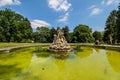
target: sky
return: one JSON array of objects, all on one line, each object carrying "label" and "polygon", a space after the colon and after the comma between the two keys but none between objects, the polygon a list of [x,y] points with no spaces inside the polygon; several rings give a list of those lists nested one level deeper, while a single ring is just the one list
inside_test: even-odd
[{"label": "sky", "polygon": [[2,9],[8,8],[15,12],[20,14],[29,19],[31,23],[31,25],[34,31],[36,28],[37,27],[46,26],[50,28],[52,27],[56,27],[55,28],[59,26],[60,27],[69,26],[70,31],[72,32],[75,27],[80,24],[84,24],[89,26],[94,31],[104,31],[105,25],[106,20],[112,10],[117,9],[118,5],[120,1],[120,0],[0,0],[0,9],[4,10]]}]

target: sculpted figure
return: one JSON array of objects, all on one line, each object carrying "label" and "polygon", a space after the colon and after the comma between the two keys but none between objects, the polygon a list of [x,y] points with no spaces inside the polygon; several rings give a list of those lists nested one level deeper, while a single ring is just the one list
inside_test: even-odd
[{"label": "sculpted figure", "polygon": [[54,38],[53,43],[55,43],[57,39],[57,35],[55,34],[54,33]]},{"label": "sculpted figure", "polygon": [[70,45],[68,44],[64,36],[64,34],[60,28],[58,28],[57,32],[57,36],[55,33],[53,43],[50,45],[49,50],[54,52],[58,51],[56,52],[63,51],[70,51],[71,49]]}]

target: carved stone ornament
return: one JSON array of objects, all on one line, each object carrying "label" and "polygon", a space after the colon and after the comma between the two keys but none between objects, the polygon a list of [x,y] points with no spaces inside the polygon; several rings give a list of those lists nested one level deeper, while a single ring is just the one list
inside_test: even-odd
[{"label": "carved stone ornament", "polygon": [[56,52],[66,52],[71,51],[71,47],[70,46],[67,42],[64,36],[64,34],[60,28],[57,30],[57,34],[54,34],[54,39],[52,44],[50,45],[49,50],[49,51]]}]

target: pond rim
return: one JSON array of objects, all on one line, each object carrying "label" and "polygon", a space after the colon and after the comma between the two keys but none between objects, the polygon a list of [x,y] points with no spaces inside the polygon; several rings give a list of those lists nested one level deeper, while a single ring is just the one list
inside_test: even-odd
[{"label": "pond rim", "polygon": [[[69,42],[70,46],[74,46],[79,45],[82,47],[90,47],[103,49],[114,50],[120,51],[120,46],[116,45],[109,45],[103,44],[97,45],[89,43],[70,43]],[[39,43],[37,44],[25,45],[21,46],[9,47],[0,49],[0,52],[9,52],[20,49],[25,48],[31,47],[42,46],[43,47],[44,46],[48,46],[52,43],[41,43],[43,44]]]}]

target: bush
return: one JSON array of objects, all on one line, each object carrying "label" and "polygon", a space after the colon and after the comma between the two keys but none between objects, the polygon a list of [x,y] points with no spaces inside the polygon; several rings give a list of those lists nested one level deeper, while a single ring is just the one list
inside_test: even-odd
[{"label": "bush", "polygon": [[38,57],[48,57],[50,55],[49,52],[38,52],[36,53]]},{"label": "bush", "polygon": [[38,46],[36,47],[35,48],[35,53],[38,55],[36,56],[47,57],[49,56],[49,51],[48,53],[46,48],[42,48],[42,46]]},{"label": "bush", "polygon": [[48,50],[46,48],[42,48],[42,46],[36,46],[35,48],[35,52],[46,52]]},{"label": "bush", "polygon": [[82,50],[80,45],[76,45],[76,47],[74,49],[78,51],[81,51]]},{"label": "bush", "polygon": [[35,47],[35,52],[39,52],[43,51],[42,46],[39,46]]}]

